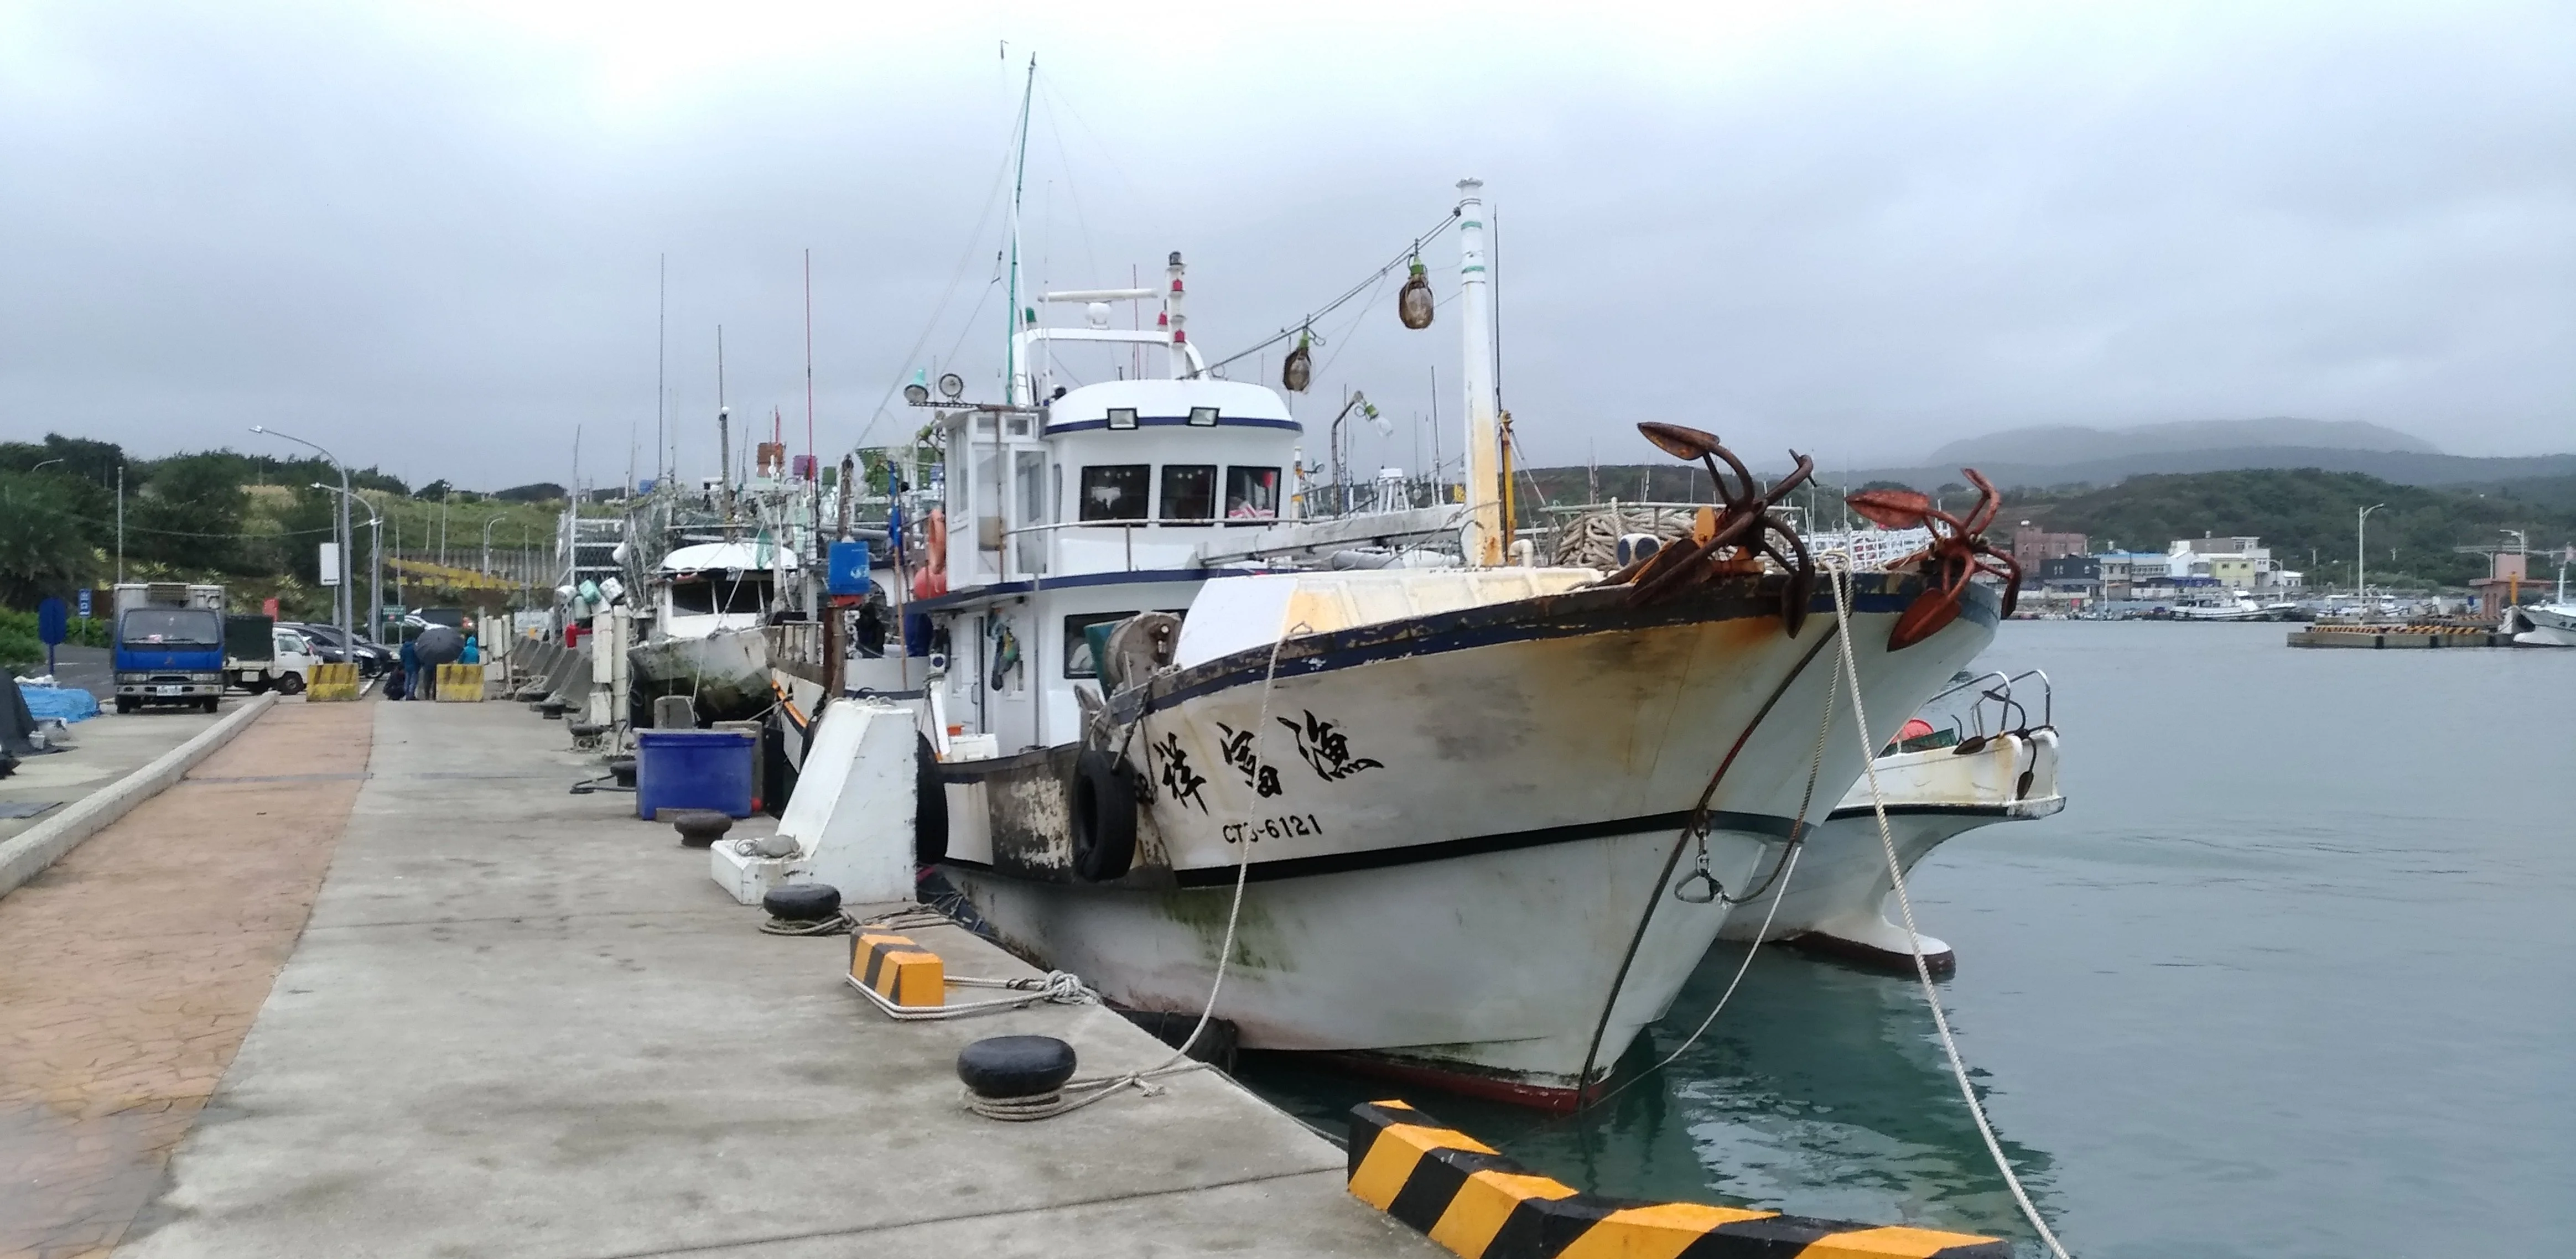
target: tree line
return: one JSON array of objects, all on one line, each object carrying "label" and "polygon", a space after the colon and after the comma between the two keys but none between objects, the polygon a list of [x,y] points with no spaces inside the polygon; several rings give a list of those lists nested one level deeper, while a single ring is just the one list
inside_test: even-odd
[{"label": "tree line", "polygon": [[[118,476],[122,469],[124,488],[124,554],[129,576],[183,574],[193,578],[279,580],[318,586],[319,543],[331,540],[336,527],[339,471],[319,456],[277,457],[218,450],[181,453],[157,459],[133,459],[116,443],[49,434],[40,442],[0,442],[0,606],[27,609],[43,598],[110,583],[116,571]],[[415,493],[402,479],[371,466],[349,469],[350,488],[420,501],[538,503],[562,497],[561,487],[540,483],[482,496],[435,481]]]}]

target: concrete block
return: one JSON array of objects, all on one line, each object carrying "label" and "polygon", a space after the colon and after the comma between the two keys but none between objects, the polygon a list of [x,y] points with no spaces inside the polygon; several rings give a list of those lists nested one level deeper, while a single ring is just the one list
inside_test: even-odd
[{"label": "concrete block", "polygon": [[932,1008],[945,1005],[944,961],[906,936],[863,930],[852,935],[850,977],[854,982],[901,1007]]},{"label": "concrete block", "polygon": [[485,698],[485,666],[479,664],[443,664],[436,667],[435,699],[440,702],[482,702]]},{"label": "concrete block", "polygon": [[343,662],[339,663],[318,663],[311,667],[306,690],[306,699],[310,702],[347,702],[357,700],[359,693],[359,672],[356,663]]}]

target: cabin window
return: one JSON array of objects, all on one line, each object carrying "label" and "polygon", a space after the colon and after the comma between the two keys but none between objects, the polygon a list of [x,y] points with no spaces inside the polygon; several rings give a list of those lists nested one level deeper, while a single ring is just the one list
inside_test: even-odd
[{"label": "cabin window", "polygon": [[1160,518],[1164,521],[1208,521],[1216,518],[1214,513],[1217,466],[1213,465],[1164,465],[1161,470]]},{"label": "cabin window", "polygon": [[1150,464],[1085,466],[1081,471],[1079,519],[1085,521],[1144,520],[1148,515]]},{"label": "cabin window", "polygon": [[1230,519],[1272,519],[1278,515],[1280,480],[1280,468],[1232,466],[1227,469],[1225,492],[1225,516]]},{"label": "cabin window", "polygon": [[1106,413],[1106,426],[1114,430],[1130,430],[1138,428],[1138,412],[1136,408],[1109,408]]},{"label": "cabin window", "polygon": [[1046,570],[1048,532],[1036,527],[1047,523],[1045,481],[1046,456],[1041,450],[1014,451],[1014,474],[1018,515],[1014,525],[1018,530],[1015,563],[1021,574],[1043,574]]},{"label": "cabin window", "polygon": [[673,581],[668,588],[672,613],[681,615],[736,614],[759,614],[765,611],[767,574],[745,572],[730,575],[715,573],[700,577]]},{"label": "cabin window", "polygon": [[1215,427],[1219,420],[1219,408],[1210,406],[1208,407],[1191,407],[1186,424],[1195,427]]},{"label": "cabin window", "polygon": [[1094,679],[1099,677],[1098,663],[1092,651],[1086,631],[1090,626],[1120,622],[1137,614],[1131,611],[1076,614],[1064,617],[1063,676],[1069,679]]},{"label": "cabin window", "polygon": [[[1063,676],[1069,679],[1097,679],[1100,675],[1098,663],[1092,652],[1087,631],[1092,626],[1120,622],[1140,614],[1132,611],[1076,614],[1064,617]],[[1177,619],[1185,616],[1187,609],[1164,609]]]}]

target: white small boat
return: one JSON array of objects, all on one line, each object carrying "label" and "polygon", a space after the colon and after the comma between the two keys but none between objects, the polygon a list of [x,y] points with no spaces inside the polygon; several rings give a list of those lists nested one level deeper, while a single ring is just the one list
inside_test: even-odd
[{"label": "white small boat", "polygon": [[2511,607],[2505,615],[2499,630],[2513,635],[2517,644],[2535,646],[2576,647],[2576,604],[2569,601],[2566,589],[2566,570],[2562,565],[2555,598],[2551,602]]},{"label": "white small boat", "polygon": [[[2066,805],[2057,783],[2059,736],[2049,719],[2046,676],[2035,670],[2010,678],[1996,672],[1956,684],[1932,702],[1976,687],[1966,720],[1975,722],[1973,734],[1960,727],[1907,740],[1876,760],[1874,768],[1899,869],[1907,873],[1936,847],[1967,831],[2000,822],[2030,820],[2056,814]],[[1775,885],[1787,847],[1774,848],[1755,884],[1766,888],[1732,913],[1721,938],[1783,942],[1910,972],[1914,948],[1889,909],[1894,884],[1866,777],[1809,834],[1785,885]],[[1957,960],[1950,944],[1927,935],[1916,936],[1928,968],[1937,975],[1953,972]],[[2036,676],[2042,694],[2038,724],[2013,696],[2013,683]],[[1985,733],[1988,712],[1994,714],[1997,733]]]}]

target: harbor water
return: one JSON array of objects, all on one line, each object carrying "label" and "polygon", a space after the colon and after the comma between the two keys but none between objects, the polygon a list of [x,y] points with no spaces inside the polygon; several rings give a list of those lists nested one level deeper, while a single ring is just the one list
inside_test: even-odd
[{"label": "harbor water", "polygon": [[[1920,926],[1958,949],[1959,971],[1939,992],[2007,1152],[2063,1240],[2081,1257],[2400,1255],[2552,1253],[2576,1227],[2576,790],[2576,651],[2320,652],[2287,649],[2284,625],[2024,622],[2007,624],[1980,666],[2048,671],[2064,741],[2064,814],[1973,831],[1932,854],[1912,880]],[[1556,1178],[1607,1194],[1742,1202],[1816,1216],[1914,1222],[2010,1236],[2040,1254],[1965,1112],[1915,980],[1767,947],[1709,1033],[1671,1066],[1582,1117],[1559,1119],[1337,1073],[1288,1056],[1253,1056],[1245,1079],[1291,1111],[1327,1127],[1355,1100],[1400,1094]],[[1745,956],[1723,944],[1621,1068],[1633,1073],[1683,1044]]]}]

